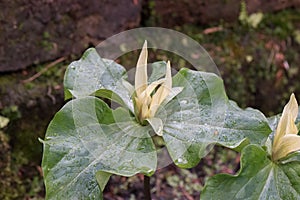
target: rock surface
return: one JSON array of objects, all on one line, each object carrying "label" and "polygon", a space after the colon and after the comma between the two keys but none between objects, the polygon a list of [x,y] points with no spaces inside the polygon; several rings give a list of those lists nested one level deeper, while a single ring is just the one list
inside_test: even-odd
[{"label": "rock surface", "polygon": [[126,0],[63,0],[42,0],[38,1],[32,0],[2,0],[0,3],[0,24],[0,72],[13,71],[23,69],[28,66],[45,62],[56,59],[63,56],[74,55],[80,55],[87,47],[96,45],[105,38],[122,31],[139,25],[141,9],[141,5],[140,1]]}]

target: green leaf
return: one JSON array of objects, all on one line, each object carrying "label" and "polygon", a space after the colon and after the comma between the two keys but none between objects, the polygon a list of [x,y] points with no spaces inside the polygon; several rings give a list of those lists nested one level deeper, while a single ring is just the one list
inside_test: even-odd
[{"label": "green leaf", "polygon": [[161,61],[157,62],[151,63],[150,68],[151,66],[152,71],[148,81],[150,82],[148,83],[151,83],[158,80],[163,77],[165,76],[166,72],[166,67],[167,63],[164,61]]},{"label": "green leaf", "polygon": [[109,179],[111,175],[111,174],[106,172],[100,171],[99,170],[96,174],[96,178],[101,191],[102,192],[103,192],[106,185],[109,180]]},{"label": "green leaf", "polygon": [[10,120],[7,118],[0,115],[0,129],[1,129],[7,126]]},{"label": "green leaf", "polygon": [[181,69],[173,79],[173,87],[182,87],[183,89],[180,93],[162,108],[158,112],[158,117],[164,120],[163,138],[166,143],[169,153],[176,165],[186,168],[195,166],[206,153],[206,149],[209,144],[217,143],[218,136],[215,132],[218,126],[222,126],[226,110],[227,100],[221,78],[213,74],[209,73],[194,71],[186,69]]},{"label": "green leaf", "polygon": [[151,126],[153,130],[157,135],[162,136],[163,124],[162,120],[159,118],[148,118],[150,119],[146,119]]},{"label": "green leaf", "polygon": [[163,136],[170,155],[175,163],[178,167],[188,168],[197,165],[201,158],[211,149],[213,144],[218,143],[227,147],[236,148],[247,142],[260,144],[264,142],[271,131],[268,125],[267,119],[258,111],[250,108],[245,110],[240,109],[232,102],[229,103],[224,88],[222,79],[216,75],[209,73],[182,69],[173,79],[173,87],[180,87],[184,89],[174,98],[162,108],[158,112],[157,117],[162,119],[164,123]]},{"label": "green leaf", "polygon": [[115,102],[124,107],[126,107],[126,103],[125,105],[124,102],[120,97],[110,90],[104,89],[100,89],[98,90],[94,93],[95,95],[95,96],[104,98],[109,99]]},{"label": "green leaf", "polygon": [[73,96],[69,90],[68,89],[64,89],[64,100],[68,100],[72,98]]},{"label": "green leaf", "polygon": [[[115,94],[110,97],[115,97],[117,103],[121,103],[121,105],[125,105],[132,110],[132,103],[130,99],[131,94],[129,92],[123,84],[125,80],[126,76],[126,71],[124,67],[111,60],[106,59],[102,59],[94,48],[89,48],[91,49],[86,50],[81,59],[77,61],[72,62],[68,67],[66,71],[64,81],[64,85],[65,89],[69,91],[75,98],[79,98],[88,96],[93,94],[97,92],[96,94],[101,94],[102,90],[100,89],[110,90]],[[69,93],[65,92],[66,97],[70,97]],[[122,102],[119,100],[122,99]],[[115,100],[114,98],[111,100]]]},{"label": "green leaf", "polygon": [[272,131],[272,134],[270,136],[272,139],[274,135],[277,128],[277,126],[279,122],[281,115],[282,114],[279,114],[268,118],[268,122],[270,127]]},{"label": "green leaf", "polygon": [[296,152],[291,153],[284,158],[279,161],[284,164],[287,163],[295,161],[300,161],[300,151],[296,151]]},{"label": "green leaf", "polygon": [[265,144],[266,140],[268,136],[272,131],[269,126],[267,118],[258,110],[252,108],[248,108],[244,110],[238,107],[236,103],[232,101],[230,101],[226,115],[224,123],[224,127],[220,131],[219,144],[220,144],[226,147],[233,148],[237,148],[242,141],[247,138],[251,144],[257,144],[261,145]]},{"label": "green leaf", "polygon": [[99,199],[101,196],[101,192],[106,184],[110,174],[116,174],[124,176],[131,176],[137,173],[142,173],[150,175],[155,171],[157,162],[155,148],[149,132],[152,129],[148,126],[141,126],[135,122],[134,118],[130,115],[129,111],[121,108],[113,111],[102,101],[94,97],[83,97],[68,102],[55,116],[48,127],[44,142],[44,151],[42,164],[46,189],[46,199]]},{"label": "green leaf", "polygon": [[284,164],[280,163],[273,163],[269,158],[269,156],[266,151],[259,146],[255,145],[249,145],[243,149],[241,157],[241,169],[237,175],[219,174],[214,176],[208,180],[202,193],[201,194],[201,199],[205,200],[209,199],[213,200],[224,199],[241,199],[254,200],[261,199],[259,200],[270,199],[300,199],[300,160],[295,161]]}]

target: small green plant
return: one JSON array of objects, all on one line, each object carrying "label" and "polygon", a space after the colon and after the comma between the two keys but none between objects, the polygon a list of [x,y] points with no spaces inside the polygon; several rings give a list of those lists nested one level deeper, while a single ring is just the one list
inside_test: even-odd
[{"label": "small green plant", "polygon": [[10,120],[7,118],[0,115],[0,129],[1,129],[7,126]]},{"label": "small green plant", "polygon": [[202,194],[203,199],[300,199],[300,182],[299,178],[300,174],[300,136],[298,135],[298,129],[295,123],[300,121],[300,115],[297,114],[299,109],[294,94],[292,94],[289,102],[284,109],[281,117],[277,116],[269,118],[270,127],[272,127],[273,132],[264,146],[254,145],[252,144],[247,146],[242,150],[241,161],[241,168],[239,173],[235,176],[224,174],[215,175],[207,183]]},{"label": "small green plant", "polygon": [[[145,199],[150,199],[149,177],[155,173],[159,157],[157,153],[161,145],[165,146],[173,162],[180,168],[190,168],[196,166],[212,147],[216,144],[242,152],[241,169],[237,176],[223,175],[216,175],[208,181],[201,195],[201,199],[279,199],[300,199],[299,180],[300,168],[299,161],[300,155],[296,151],[300,149],[298,130],[295,125],[295,121],[298,114],[298,106],[295,98],[292,94],[290,102],[286,107],[280,121],[275,135],[274,131],[278,123],[278,116],[268,119],[259,111],[251,108],[243,110],[237,106],[235,102],[228,99],[225,92],[222,79],[213,73],[201,72],[183,68],[175,75],[171,76],[171,63],[163,61],[147,64],[147,43],[145,43],[138,60],[135,74],[134,87],[129,81],[125,68],[112,60],[102,59],[94,48],[88,49],[80,60],[71,63],[67,69],[64,80],[65,98],[69,100],[66,104],[55,116],[49,125],[43,144],[44,150],[42,165],[46,189],[46,199],[102,199],[104,188],[112,174],[124,176],[132,176],[139,173],[144,174],[145,188]],[[148,67],[150,72],[148,78]],[[169,180],[171,184],[175,181]]]},{"label": "small green plant", "polygon": [[264,16],[262,12],[253,13],[250,15],[249,16],[246,8],[246,4],[245,1],[242,1],[241,4],[241,8],[240,12],[239,17],[240,22],[244,25],[247,25],[253,28],[257,28],[257,27],[260,23],[262,21],[263,17]]}]

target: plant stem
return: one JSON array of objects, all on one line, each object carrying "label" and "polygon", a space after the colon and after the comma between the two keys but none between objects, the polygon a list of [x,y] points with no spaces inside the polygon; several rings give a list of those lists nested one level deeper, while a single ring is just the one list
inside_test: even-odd
[{"label": "plant stem", "polygon": [[145,200],[151,200],[151,196],[150,185],[150,177],[149,177],[145,175],[144,176],[144,192]]}]

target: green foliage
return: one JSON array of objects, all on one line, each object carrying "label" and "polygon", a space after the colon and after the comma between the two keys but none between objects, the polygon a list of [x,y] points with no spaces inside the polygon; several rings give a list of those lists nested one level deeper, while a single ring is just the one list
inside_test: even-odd
[{"label": "green foliage", "polygon": [[[66,72],[64,81],[67,98],[75,98],[70,101],[55,115],[48,128],[44,141],[44,152],[42,165],[44,173],[47,199],[68,198],[81,198],[96,199],[100,196],[111,174],[130,176],[140,173],[150,176],[155,172],[157,163],[156,148],[151,136],[158,129],[162,129],[162,144],[166,146],[173,161],[178,166],[184,168],[194,167],[213,145],[217,143],[228,147],[240,149],[248,143],[263,144],[270,131],[268,122],[260,112],[252,109],[242,110],[233,103],[228,101],[224,88],[222,79],[214,74],[190,70],[185,68],[181,69],[173,78],[173,91],[158,110],[155,117],[148,120],[150,124],[139,124],[134,116],[133,105],[131,97],[133,86],[126,80],[127,76],[124,68],[113,61],[100,58],[95,49],[89,49],[84,54],[81,59],[70,64]],[[155,81],[163,76],[166,66],[166,62],[157,62],[152,65],[152,72],[149,81]],[[97,97],[109,99],[118,103],[120,107],[113,110],[103,101]],[[155,118],[164,123],[155,123]]]},{"label": "green foliage", "polygon": [[241,168],[239,173],[235,176],[224,174],[220,174],[213,177],[208,181],[201,195],[201,199],[242,199],[283,199],[300,199],[300,185],[299,181],[300,173],[300,162],[299,158],[287,163],[273,163],[265,150],[259,146],[255,145],[249,145],[243,149],[241,159]]},{"label": "green foliage", "polygon": [[[127,79],[127,74],[125,68],[111,60],[103,59],[98,55],[95,49],[88,49],[80,60],[71,63],[67,69],[64,80],[65,98],[70,100],[55,116],[49,126],[43,143],[44,151],[42,167],[44,172],[47,199],[71,199],[75,198],[90,199],[97,199],[102,198],[102,193],[111,175],[132,176],[139,173],[150,176],[156,171],[158,158],[156,152],[158,147],[165,146],[173,162],[180,168],[190,168],[196,166],[212,147],[216,144],[242,152],[240,172],[236,175],[219,174],[209,179],[201,195],[201,199],[274,199],[279,198],[286,199],[298,199],[300,192],[298,187],[300,170],[298,153],[291,154],[286,158],[277,162],[272,162],[270,153],[272,146],[271,142],[278,124],[279,116],[272,117],[267,119],[259,110],[248,108],[244,110],[238,107],[236,103],[228,99],[224,89],[223,80],[214,74],[190,70],[182,67],[172,80],[173,86],[171,94],[162,104],[154,117],[142,123],[136,120],[134,109],[134,88]],[[263,67],[258,71],[252,70],[255,51],[241,48],[235,42],[241,39],[231,35],[230,30],[225,30],[224,37],[228,40],[222,45],[224,55],[232,53],[235,58],[242,57],[243,61],[236,59],[229,61],[238,69],[231,69],[234,73],[233,84],[237,87],[245,88],[253,93],[257,92],[257,84],[251,81],[251,77],[258,77],[267,81],[273,79]],[[249,25],[238,28],[245,32],[255,28],[259,29],[265,25],[260,16],[241,13],[241,22]],[[150,83],[158,80],[165,76],[166,62],[156,62],[151,65]],[[175,187],[182,185],[182,181],[176,175],[167,179],[168,184]],[[249,66],[249,81],[245,82],[239,73],[244,70],[241,65]],[[186,186],[185,190],[192,191],[202,189],[200,185],[196,188]],[[275,73],[273,60],[266,68]],[[117,105],[108,106],[108,102],[115,102]],[[235,98],[242,98],[239,92]],[[259,43],[258,48],[263,44]],[[187,177],[191,175],[186,173]]]},{"label": "green foliage", "polygon": [[[259,110],[248,108],[244,110],[238,107],[236,103],[231,100],[226,112],[226,117],[224,122],[224,126],[219,139],[219,143],[223,146],[236,149],[237,150],[249,143],[263,145],[266,141],[266,139],[271,132],[271,130],[268,124],[268,120],[265,117]],[[239,142],[244,142],[244,144],[239,144]]]},{"label": "green foliage", "polygon": [[246,7],[246,5],[245,1],[242,1],[241,4],[241,8],[239,16],[239,19],[242,24],[245,25],[251,26],[253,28],[257,28],[257,27],[262,20],[264,15],[260,12],[256,13],[252,13],[249,17]]},{"label": "green foliage", "polygon": [[296,42],[300,45],[300,30],[295,30],[293,33],[294,37]]},{"label": "green foliage", "polygon": [[19,110],[18,106],[13,105],[11,106],[5,107],[5,108],[1,110],[1,114],[11,121],[14,120],[21,118],[21,114]]},{"label": "green foliage", "polygon": [[[210,24],[206,26],[184,25],[180,27],[172,27],[175,29],[187,34],[201,44],[209,52],[219,69],[221,73],[229,98],[235,101],[242,107],[250,106],[257,108],[269,116],[279,113],[292,92],[299,96],[300,90],[299,85],[295,84],[300,74],[299,67],[300,63],[298,53],[300,50],[297,40],[300,16],[299,9],[287,9],[282,11],[274,13],[264,13],[263,19],[256,28],[248,25],[243,25],[239,20],[239,23],[230,23],[220,20],[219,23]],[[206,30],[221,27],[222,28],[210,33],[206,33]],[[283,64],[284,60],[289,67],[288,69],[284,68]]]},{"label": "green foliage", "polygon": [[299,15],[300,13],[299,9],[295,9],[293,10],[284,10],[277,14],[266,14],[265,18],[262,22],[262,27],[270,34],[274,36],[278,37],[282,39],[287,39],[285,38],[291,37],[299,21],[300,17]]},{"label": "green foliage", "polygon": [[0,129],[1,129],[7,126],[9,122],[9,119],[0,115]]},{"label": "green foliage", "polygon": [[[254,145],[252,144],[247,146],[242,150],[241,161],[241,167],[238,175],[220,174],[214,176],[208,180],[202,193],[201,194],[201,199],[280,199],[300,199],[300,184],[299,180],[300,174],[300,152],[294,152],[279,161],[274,162],[271,158],[272,141],[281,116],[277,115],[272,117],[268,118],[270,128],[272,131],[270,138],[266,143],[266,145]],[[295,123],[299,123],[300,119],[300,113],[299,113]]]},{"label": "green foliage", "polygon": [[[156,167],[156,156],[153,144],[149,134],[149,127],[138,126],[122,109],[117,109],[113,113],[104,102],[94,97],[84,97],[69,102],[58,112],[49,126],[44,143],[44,152],[43,165],[47,194],[46,198],[52,199],[63,198],[69,199],[79,197],[92,199],[96,199],[100,196],[100,191],[95,177],[96,173],[100,169],[107,172],[127,176],[131,176],[137,173],[142,173],[149,174],[153,173]],[[114,119],[122,117],[123,122],[113,123]],[[100,174],[101,178],[107,174]],[[66,174],[62,178],[60,174]]]}]

